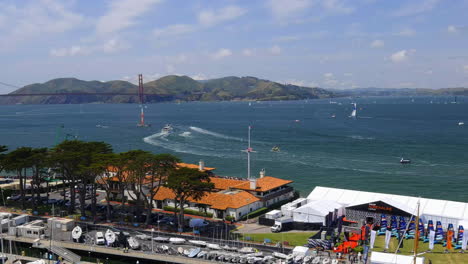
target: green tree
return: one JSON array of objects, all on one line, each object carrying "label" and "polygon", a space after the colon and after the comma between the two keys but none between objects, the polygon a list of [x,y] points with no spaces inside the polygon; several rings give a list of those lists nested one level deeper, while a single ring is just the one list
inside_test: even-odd
[{"label": "green tree", "polygon": [[134,215],[141,215],[142,207],[145,203],[144,190],[145,186],[148,182],[148,177],[149,169],[148,165],[152,158],[152,154],[150,152],[139,150],[133,150],[126,153],[129,159],[126,169],[127,176],[126,181],[128,190],[128,194],[131,199],[135,202]]},{"label": "green tree", "polygon": [[117,174],[116,167],[119,161],[119,154],[111,153],[106,154],[101,154],[97,157],[98,161],[93,164],[96,170],[102,172],[98,176],[96,180],[101,187],[105,190],[107,208],[106,211],[106,219],[109,223],[112,218],[110,206],[111,197],[112,193],[117,189],[115,187],[117,182],[113,181],[116,174]]},{"label": "green tree", "polygon": [[196,200],[200,199],[208,192],[212,191],[214,184],[210,182],[210,179],[207,173],[200,171],[196,169],[184,168],[179,168],[179,169],[172,171],[169,175],[167,182],[165,186],[170,189],[175,193],[176,205],[177,210],[177,203],[179,208],[178,221],[178,225],[179,231],[182,231],[184,227],[184,205],[186,201],[190,198]]},{"label": "green tree", "polygon": [[25,195],[26,177],[27,171],[31,166],[31,157],[33,154],[32,148],[28,147],[20,147],[9,153],[5,155],[4,162],[4,169],[7,171],[16,173],[19,180],[19,184],[21,207],[24,211],[25,207]]},{"label": "green tree", "polygon": [[34,148],[31,152],[31,157],[30,155],[29,163],[31,170],[32,175],[31,186],[32,195],[33,211],[37,211],[38,202],[40,202],[41,189],[41,185],[44,181],[45,171],[48,166],[48,148]]},{"label": "green tree", "polygon": [[151,155],[148,160],[146,166],[148,175],[146,179],[146,184],[141,188],[142,195],[144,199],[147,211],[146,218],[146,225],[150,224],[151,217],[151,213],[154,206],[153,203],[153,198],[169,175],[175,170],[180,159],[170,154],[157,154],[155,155]]},{"label": "green tree", "polygon": [[2,153],[7,151],[8,151],[8,150],[7,146],[1,145],[0,146],[0,172],[3,171],[4,165],[4,161],[6,154]]}]

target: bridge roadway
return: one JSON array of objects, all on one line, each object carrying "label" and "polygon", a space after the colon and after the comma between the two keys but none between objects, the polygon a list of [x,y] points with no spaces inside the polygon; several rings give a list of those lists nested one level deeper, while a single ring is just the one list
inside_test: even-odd
[{"label": "bridge roadway", "polygon": [[[58,241],[52,240],[52,245],[55,246],[66,248],[70,250],[79,250],[85,252],[93,252],[112,255],[119,257],[125,257],[139,259],[154,260],[169,263],[178,263],[182,264],[186,263],[191,264],[205,264],[212,263],[212,261],[200,259],[194,259],[181,256],[167,255],[156,253],[144,253],[140,251],[135,251],[129,250],[126,254],[120,249],[101,246],[92,246],[84,244],[64,241]],[[9,240],[16,242],[28,243],[33,244],[38,241],[33,238],[21,237],[9,236],[5,236],[4,239]],[[38,242],[40,243],[40,247],[47,248],[50,246],[50,239],[42,239]]]}]

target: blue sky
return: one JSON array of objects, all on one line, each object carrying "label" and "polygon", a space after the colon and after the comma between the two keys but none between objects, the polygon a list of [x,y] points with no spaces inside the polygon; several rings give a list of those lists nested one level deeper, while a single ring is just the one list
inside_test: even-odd
[{"label": "blue sky", "polygon": [[[196,79],[203,79],[230,76],[254,76],[284,83],[346,89],[357,87],[412,87],[435,88],[468,86],[468,23],[466,19],[468,0],[414,0],[408,1],[386,0],[177,0],[110,0],[104,1],[82,0],[0,0],[0,54],[2,61],[0,81],[19,86],[60,77],[74,77],[86,80],[124,80],[135,81],[138,73],[143,73],[145,82],[169,74],[186,75]],[[11,92],[15,88],[0,85],[0,93]]]}]

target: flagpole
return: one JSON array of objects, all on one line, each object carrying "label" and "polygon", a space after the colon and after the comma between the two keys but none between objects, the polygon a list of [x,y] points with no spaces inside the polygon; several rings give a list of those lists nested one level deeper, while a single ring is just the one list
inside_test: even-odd
[{"label": "flagpole", "polygon": [[416,264],[417,254],[418,245],[419,241],[419,214],[420,200],[418,200],[417,205],[417,214],[415,224],[416,231],[415,233],[414,250],[414,254],[413,263]]},{"label": "flagpole", "polygon": [[252,178],[251,177],[250,160],[250,152],[251,148],[250,137],[251,126],[249,126],[248,129],[248,145],[247,154],[248,164],[247,168],[248,172],[247,171],[248,179]]}]

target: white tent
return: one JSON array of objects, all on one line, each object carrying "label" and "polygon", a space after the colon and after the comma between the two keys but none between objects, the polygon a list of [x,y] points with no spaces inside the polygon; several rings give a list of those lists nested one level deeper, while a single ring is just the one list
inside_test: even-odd
[{"label": "white tent", "polygon": [[343,205],[334,201],[328,200],[322,200],[318,201],[314,201],[309,203],[294,210],[293,211],[293,216],[294,222],[318,223],[326,224],[325,218],[330,212],[334,212],[335,209],[338,209],[338,216],[342,215],[343,211]]},{"label": "white tent", "polygon": [[415,213],[418,200],[420,201],[420,216],[425,224],[429,220],[433,220],[434,224],[438,221],[440,221],[445,229],[450,222],[455,226],[468,222],[468,203],[452,201],[423,198],[390,194],[368,192],[342,189],[317,186],[309,195],[307,198],[309,202],[328,200],[337,202],[346,206],[369,203],[379,201],[383,201],[409,213]]},{"label": "white tent", "polygon": [[[413,264],[414,262],[414,257],[412,256],[399,255],[391,253],[372,252],[371,254],[371,258],[370,259],[372,264]],[[424,264],[424,257],[417,257],[416,260],[416,264]]]}]

